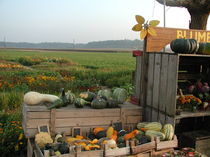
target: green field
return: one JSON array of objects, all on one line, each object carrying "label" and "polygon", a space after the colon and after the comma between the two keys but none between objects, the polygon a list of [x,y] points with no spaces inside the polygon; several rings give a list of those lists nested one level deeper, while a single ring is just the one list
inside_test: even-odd
[{"label": "green field", "polygon": [[[92,52],[79,52],[57,51],[51,51],[37,50],[29,51],[10,49],[0,49],[0,73],[1,71],[0,80],[0,91],[3,91],[3,93],[16,91],[20,92],[26,92],[31,90],[36,91],[43,93],[59,94],[61,87],[72,91],[76,93],[86,90],[91,90],[95,91],[104,86],[111,88],[116,87],[130,87],[132,84],[132,73],[135,67],[135,59],[131,53],[120,52],[114,53]],[[12,104],[4,105],[8,103],[4,103],[0,108],[1,110],[8,106],[13,106]],[[0,103],[4,101],[0,99]]]}]

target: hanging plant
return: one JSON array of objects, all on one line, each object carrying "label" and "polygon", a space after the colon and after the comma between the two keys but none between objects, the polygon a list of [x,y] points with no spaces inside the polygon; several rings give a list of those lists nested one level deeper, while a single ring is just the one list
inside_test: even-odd
[{"label": "hanging plant", "polygon": [[156,20],[152,20],[148,22],[148,20],[145,24],[145,20],[144,17],[140,16],[141,15],[137,15],[135,16],[137,23],[137,24],[133,26],[132,30],[135,31],[140,31],[140,38],[143,39],[144,39],[148,34],[152,36],[156,36],[157,35],[156,32],[153,27],[157,26],[160,22],[161,21]]}]

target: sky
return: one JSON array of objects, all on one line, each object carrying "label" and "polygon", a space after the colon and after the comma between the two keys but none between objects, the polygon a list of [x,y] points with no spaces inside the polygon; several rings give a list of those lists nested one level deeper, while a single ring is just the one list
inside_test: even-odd
[{"label": "sky", "polygon": [[[147,20],[159,20],[160,22],[159,26],[163,28],[163,6],[154,0],[0,0],[0,41],[15,42],[32,42],[36,43],[41,42],[50,42],[85,43],[93,41],[114,40],[131,39],[129,40],[139,39],[139,33],[131,31],[131,28],[136,24],[135,15],[141,15]],[[166,7],[166,27],[179,28],[188,28],[190,18],[189,14],[185,8],[170,7]],[[210,18],[208,18],[207,30],[210,30]]]}]

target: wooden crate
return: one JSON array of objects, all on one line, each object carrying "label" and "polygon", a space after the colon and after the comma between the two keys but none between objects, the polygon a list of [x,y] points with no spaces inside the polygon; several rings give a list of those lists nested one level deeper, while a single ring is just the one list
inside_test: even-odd
[{"label": "wooden crate", "polygon": [[156,143],[154,139],[152,139],[151,142],[145,143],[146,144],[137,145],[136,146],[135,141],[131,141],[130,148],[131,146],[130,150],[131,148],[131,154],[133,154],[133,155],[149,151],[153,151],[156,147]]},{"label": "wooden crate", "polygon": [[128,103],[120,106],[120,108],[108,109],[97,109],[85,108],[79,109],[69,105],[69,106],[59,109],[55,109],[49,110],[44,106],[33,106],[23,105],[23,121],[22,123],[25,135],[27,138],[34,137],[38,131],[37,126],[48,125],[50,129],[50,133],[53,135],[57,133],[65,132],[66,134],[70,134],[72,128],[77,127],[81,127],[84,135],[91,130],[89,128],[100,127],[108,127],[112,123],[118,122],[122,122],[123,128],[130,129],[136,127],[136,124],[142,120],[142,108],[132,104]]},{"label": "wooden crate", "polygon": [[[141,57],[145,57],[140,61],[144,60],[145,61],[137,64],[141,64],[141,71],[138,75],[142,76],[140,77],[136,76],[136,78],[140,79],[140,85],[136,83],[140,87],[136,87],[136,92],[140,94],[140,103],[144,108],[143,115],[144,121],[158,121],[162,123],[162,124],[169,123],[173,124],[175,126],[177,120],[184,118],[195,116],[210,116],[210,111],[200,112],[196,113],[188,112],[184,112],[177,116],[176,104],[177,90],[178,86],[183,88],[188,86],[187,82],[190,81],[192,82],[197,80],[200,76],[210,83],[210,71],[209,73],[210,65],[210,56],[206,55],[181,54],[169,53],[150,53],[145,53]],[[140,71],[137,68],[136,71]]]},{"label": "wooden crate", "polygon": [[177,148],[178,146],[178,142],[177,137],[178,136],[174,135],[173,139],[169,141],[160,141],[160,139],[158,138],[155,139],[156,143],[156,147],[155,147],[157,151],[166,149]]},{"label": "wooden crate", "polygon": [[182,133],[181,138],[180,136],[181,140],[180,146],[183,147],[190,147],[195,148],[198,152],[207,155],[205,156],[210,156],[210,132],[205,130],[198,130],[196,131],[186,132]]}]

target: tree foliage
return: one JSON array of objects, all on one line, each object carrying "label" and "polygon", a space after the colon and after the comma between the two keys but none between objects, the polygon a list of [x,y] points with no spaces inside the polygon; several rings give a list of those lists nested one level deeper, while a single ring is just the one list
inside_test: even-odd
[{"label": "tree foliage", "polygon": [[[187,9],[191,17],[191,21],[189,23],[189,28],[192,29],[199,29],[206,30],[207,23],[210,12],[210,0],[165,0],[165,4],[168,6],[177,7],[183,7]],[[164,0],[155,0],[158,2],[162,4],[164,4]]]}]

